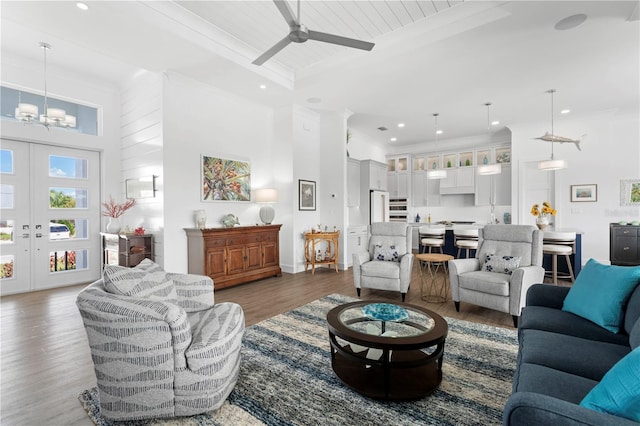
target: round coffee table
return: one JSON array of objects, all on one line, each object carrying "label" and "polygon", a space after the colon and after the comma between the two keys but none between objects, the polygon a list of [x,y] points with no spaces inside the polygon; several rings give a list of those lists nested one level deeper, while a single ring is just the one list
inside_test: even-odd
[{"label": "round coffee table", "polygon": [[328,312],[327,318],[331,349],[332,368],[341,381],[354,390],[364,395],[375,399],[396,400],[406,400],[419,399],[431,393],[442,381],[442,363],[448,327],[446,320],[436,313],[418,306],[402,303],[393,303],[370,301],[358,301],[341,305]]}]

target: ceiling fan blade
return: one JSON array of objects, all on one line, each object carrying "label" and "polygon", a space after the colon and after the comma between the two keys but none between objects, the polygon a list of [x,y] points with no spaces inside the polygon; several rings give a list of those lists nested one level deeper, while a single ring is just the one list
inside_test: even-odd
[{"label": "ceiling fan blade", "polygon": [[344,37],[326,33],[308,30],[309,39],[329,43],[360,49],[370,51],[376,45],[373,43]]},{"label": "ceiling fan blade", "polygon": [[252,62],[252,64],[261,65],[292,42],[287,36],[281,40],[269,49]]},{"label": "ceiling fan blade", "polygon": [[286,0],[273,0],[276,6],[286,21],[290,28],[298,24],[297,20],[295,18],[292,10]]}]

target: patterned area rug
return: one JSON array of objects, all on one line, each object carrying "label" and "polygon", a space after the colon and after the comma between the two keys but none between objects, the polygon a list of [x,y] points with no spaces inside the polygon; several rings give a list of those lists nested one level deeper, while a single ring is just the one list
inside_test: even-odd
[{"label": "patterned area rug", "polygon": [[[241,369],[239,381],[225,404],[217,411],[191,417],[143,422],[122,422],[118,425],[295,425],[482,425],[501,424],[503,407],[510,393],[517,351],[516,331],[448,318],[449,331],[445,347],[442,384],[432,394],[422,400],[409,402],[382,402],[366,398],[346,387],[335,375],[331,367],[326,315],[331,308],[356,299],[334,294],[246,328],[243,344]],[[97,400],[97,388],[83,391],[79,397],[90,418],[99,426],[114,425],[100,416]]]}]

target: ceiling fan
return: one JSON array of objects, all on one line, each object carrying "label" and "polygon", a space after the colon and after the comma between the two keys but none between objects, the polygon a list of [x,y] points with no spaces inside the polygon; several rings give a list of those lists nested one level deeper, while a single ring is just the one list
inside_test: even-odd
[{"label": "ceiling fan", "polygon": [[289,34],[257,58],[252,63],[256,65],[261,65],[284,48],[291,42],[302,43],[310,39],[323,42],[355,48],[369,51],[374,47],[374,43],[349,38],[331,34],[310,30],[300,22],[300,0],[297,3],[297,19],[294,17],[293,12],[286,0],[273,0],[276,6],[289,26],[290,30]]}]

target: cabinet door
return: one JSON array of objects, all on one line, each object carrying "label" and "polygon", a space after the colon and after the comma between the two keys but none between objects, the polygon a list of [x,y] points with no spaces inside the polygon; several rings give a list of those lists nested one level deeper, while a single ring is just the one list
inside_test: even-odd
[{"label": "cabinet door", "polygon": [[370,189],[386,191],[389,186],[387,184],[387,171],[385,165],[380,165],[376,163],[370,163],[370,177],[371,175],[370,184]]},{"label": "cabinet door", "polygon": [[397,173],[397,197],[402,198],[407,198],[409,195],[409,173],[407,172]]},{"label": "cabinet door", "polygon": [[440,182],[440,187],[441,189],[445,188],[455,188],[456,186],[457,179],[457,175],[452,169],[448,169],[450,170],[447,170],[447,176],[444,178],[439,180]]},{"label": "cabinet door", "polygon": [[436,206],[440,206],[440,180],[436,179],[427,179],[426,173],[424,179],[426,183],[426,206],[432,207]]},{"label": "cabinet door", "polygon": [[231,275],[241,273],[245,271],[245,245],[238,245],[236,246],[231,246],[227,247],[227,257],[226,261],[227,265],[227,275]]},{"label": "cabinet door", "polygon": [[412,193],[411,197],[412,201],[412,205],[416,207],[421,206],[427,205],[427,193],[425,172],[414,172],[412,178]]},{"label": "cabinet door", "polygon": [[493,177],[495,180],[495,175],[478,175],[476,179],[475,206],[485,206],[490,205],[491,189],[491,181]]},{"label": "cabinet door", "polygon": [[250,270],[259,269],[262,267],[262,255],[261,244],[257,243],[253,243],[245,245],[246,261],[246,270]]},{"label": "cabinet door", "polygon": [[266,242],[262,244],[263,267],[279,266],[279,259],[278,252],[279,254],[278,246],[276,242]]},{"label": "cabinet door", "polygon": [[399,176],[395,173],[388,173],[387,176],[387,190],[389,193],[390,197],[394,198],[398,197],[398,182],[397,177]]},{"label": "cabinet door", "polygon": [[496,205],[511,205],[511,167],[502,163],[502,170],[499,175],[495,175],[496,191],[496,199],[495,201]]},{"label": "cabinet door", "polygon": [[226,255],[224,246],[219,248],[210,248],[206,249],[205,258],[205,270],[208,276],[215,280],[216,277],[223,277],[226,275],[225,260]]},{"label": "cabinet door", "polygon": [[475,168],[461,168],[456,171],[457,173],[457,187],[474,187],[475,177]]}]

